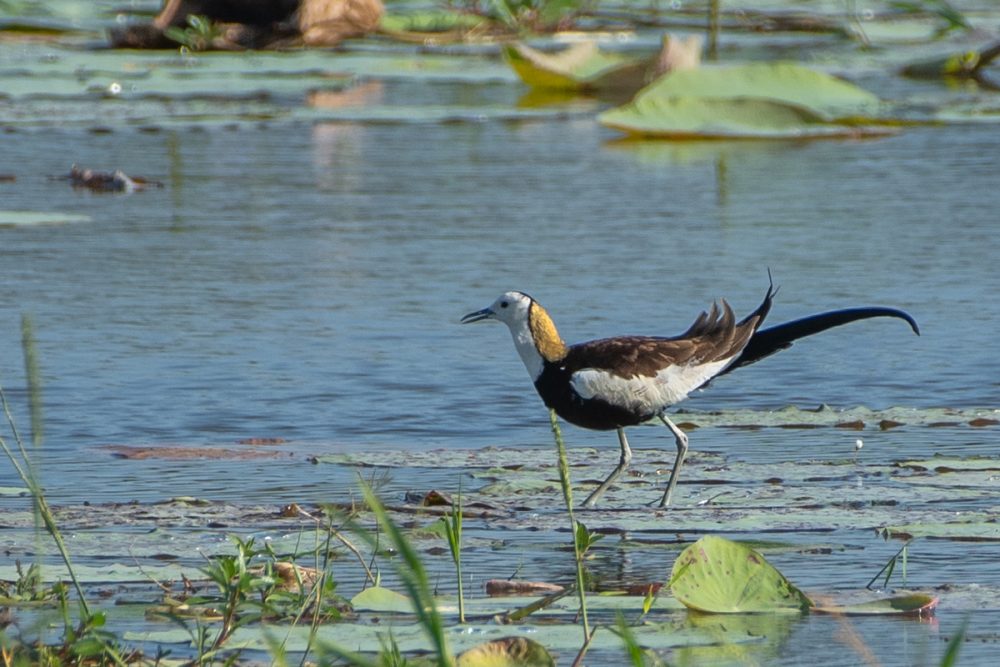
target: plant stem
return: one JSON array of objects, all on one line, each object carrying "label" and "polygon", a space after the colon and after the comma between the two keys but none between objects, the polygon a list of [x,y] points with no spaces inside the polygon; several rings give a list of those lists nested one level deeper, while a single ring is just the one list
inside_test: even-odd
[{"label": "plant stem", "polygon": [[588,646],[592,636],[589,624],[586,603],[585,580],[583,566],[583,556],[577,536],[577,523],[574,517],[573,510],[572,493],[567,454],[555,411],[550,409],[550,420],[558,454],[560,480],[569,518],[576,565],[576,585],[580,602],[580,608],[584,634],[584,650]]},{"label": "plant stem", "polygon": [[32,437],[32,443],[36,449],[40,447],[43,437],[41,387],[40,376],[34,339],[32,319],[27,315],[22,315],[21,322],[22,344],[26,377],[28,381],[28,399]]},{"label": "plant stem", "polygon": [[707,56],[709,60],[714,61],[718,59],[718,42],[720,30],[720,8],[721,0],[709,0],[708,11],[708,37]]},{"label": "plant stem", "polygon": [[[18,447],[23,463],[23,467],[1,437],[0,446],[31,493],[33,498],[37,516],[53,539],[65,565],[78,597],[82,616],[88,620],[90,616],[90,611],[81,586],[72,566],[69,554],[55,521],[54,516],[45,499],[42,486],[33,468],[31,459],[17,430],[4,393],[0,386],[0,399],[5,415]],[[29,409],[32,416],[33,441],[36,447],[41,443],[42,430],[40,425],[42,413],[40,383],[31,319],[26,316],[22,316],[22,344],[27,374]]]},{"label": "plant stem", "polygon": [[450,527],[448,531],[449,543],[456,569],[459,612],[459,623],[465,623],[465,611],[461,559],[462,515],[461,486],[460,481],[458,493],[452,507],[452,513]]}]

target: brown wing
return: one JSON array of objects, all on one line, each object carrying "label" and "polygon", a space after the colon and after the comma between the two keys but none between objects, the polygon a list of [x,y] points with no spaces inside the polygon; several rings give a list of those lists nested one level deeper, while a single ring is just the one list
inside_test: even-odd
[{"label": "brown wing", "polygon": [[604,370],[624,378],[639,376],[655,376],[657,372],[670,365],[686,365],[694,363],[708,363],[736,357],[746,345],[766,314],[765,303],[748,317],[737,323],[731,307],[723,299],[721,309],[716,302],[709,313],[702,312],[691,326],[681,335],[674,337],[626,336],[591,341],[571,346],[562,363],[570,373],[586,368]]}]

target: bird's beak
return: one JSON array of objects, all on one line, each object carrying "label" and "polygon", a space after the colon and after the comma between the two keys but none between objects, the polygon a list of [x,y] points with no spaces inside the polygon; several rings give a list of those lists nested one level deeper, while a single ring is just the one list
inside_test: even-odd
[{"label": "bird's beak", "polygon": [[489,307],[481,310],[472,312],[464,316],[460,321],[462,324],[475,322],[493,317],[494,313]]}]

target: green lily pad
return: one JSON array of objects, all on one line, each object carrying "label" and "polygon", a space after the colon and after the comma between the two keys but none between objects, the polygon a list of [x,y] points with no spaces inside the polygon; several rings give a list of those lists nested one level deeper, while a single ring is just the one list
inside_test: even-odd
[{"label": "green lily pad", "polygon": [[884,526],[880,531],[882,535],[889,538],[904,539],[910,539],[920,537],[972,542],[993,542],[1000,541],[1000,517],[993,513],[976,513],[972,515],[963,516],[959,521],[921,521],[917,523]]},{"label": "green lily pad", "polygon": [[457,667],[554,667],[555,662],[552,656],[541,644],[528,638],[515,636],[502,638],[483,643],[468,650],[459,655],[457,661]]},{"label": "green lily pad", "polygon": [[743,544],[715,536],[705,536],[687,548],[675,561],[671,575],[671,589],[675,597],[689,609],[711,613],[785,612],[799,612],[807,609],[812,605],[811,601],[758,553]]},{"label": "green lily pad", "polygon": [[830,124],[810,109],[768,100],[752,99],[725,100],[689,98],[650,98],[640,99],[623,107],[600,114],[600,121],[606,126],[639,136],[670,138],[730,138],[749,137],[770,139],[875,135],[874,130],[853,126]]},{"label": "green lily pad", "polygon": [[504,48],[503,53],[507,62],[525,84],[537,88],[576,91],[611,86],[637,90],[643,85],[649,64],[646,60],[642,60],[600,50],[595,41],[583,41],[557,53],[551,54],[534,49],[523,44],[515,44]]},{"label": "green lily pad", "polygon": [[380,30],[394,37],[403,36],[414,33],[443,33],[454,31],[470,30],[488,24],[487,19],[473,14],[439,9],[428,9],[419,11],[396,12],[385,14],[380,21]]},{"label": "green lily pad", "polygon": [[361,591],[351,599],[351,604],[355,611],[366,611],[387,613],[413,613],[413,602],[409,597],[387,588],[376,586]]},{"label": "green lily pad", "polygon": [[839,78],[792,63],[777,62],[706,68],[673,72],[654,82],[641,93],[641,97],[695,97],[703,99],[764,99],[810,109],[826,120],[872,117],[878,113],[880,102],[876,95]]},{"label": "green lily pad", "polygon": [[978,471],[1000,471],[1000,458],[992,457],[951,457],[937,455],[929,459],[900,461],[896,464],[900,467],[919,470],[932,471],[940,473],[947,472]]},{"label": "green lily pad", "polygon": [[939,602],[939,598],[929,595],[917,593],[913,594],[841,606],[831,605],[816,606],[812,608],[813,612],[828,614],[853,615],[914,615],[919,616],[930,615]]},{"label": "green lily pad", "polygon": [[605,125],[636,135],[674,137],[750,137],[771,138],[837,136],[888,133],[888,128],[860,127],[859,120],[876,118],[880,104],[877,96],[838,78],[791,63],[755,63],[740,66],[714,67],[675,71],[663,76],[642,90],[631,103],[602,114],[598,119]]}]

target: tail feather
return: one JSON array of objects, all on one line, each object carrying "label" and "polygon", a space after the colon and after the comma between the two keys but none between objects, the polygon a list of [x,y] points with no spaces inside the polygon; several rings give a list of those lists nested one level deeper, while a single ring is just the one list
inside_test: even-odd
[{"label": "tail feather", "polygon": [[822,332],[828,329],[860,320],[878,317],[893,317],[902,319],[910,325],[915,334],[920,335],[919,327],[913,317],[901,310],[883,307],[862,307],[826,312],[796,320],[755,332],[738,358],[719,375],[726,374],[739,367],[749,365],[791,346],[796,340]]}]

